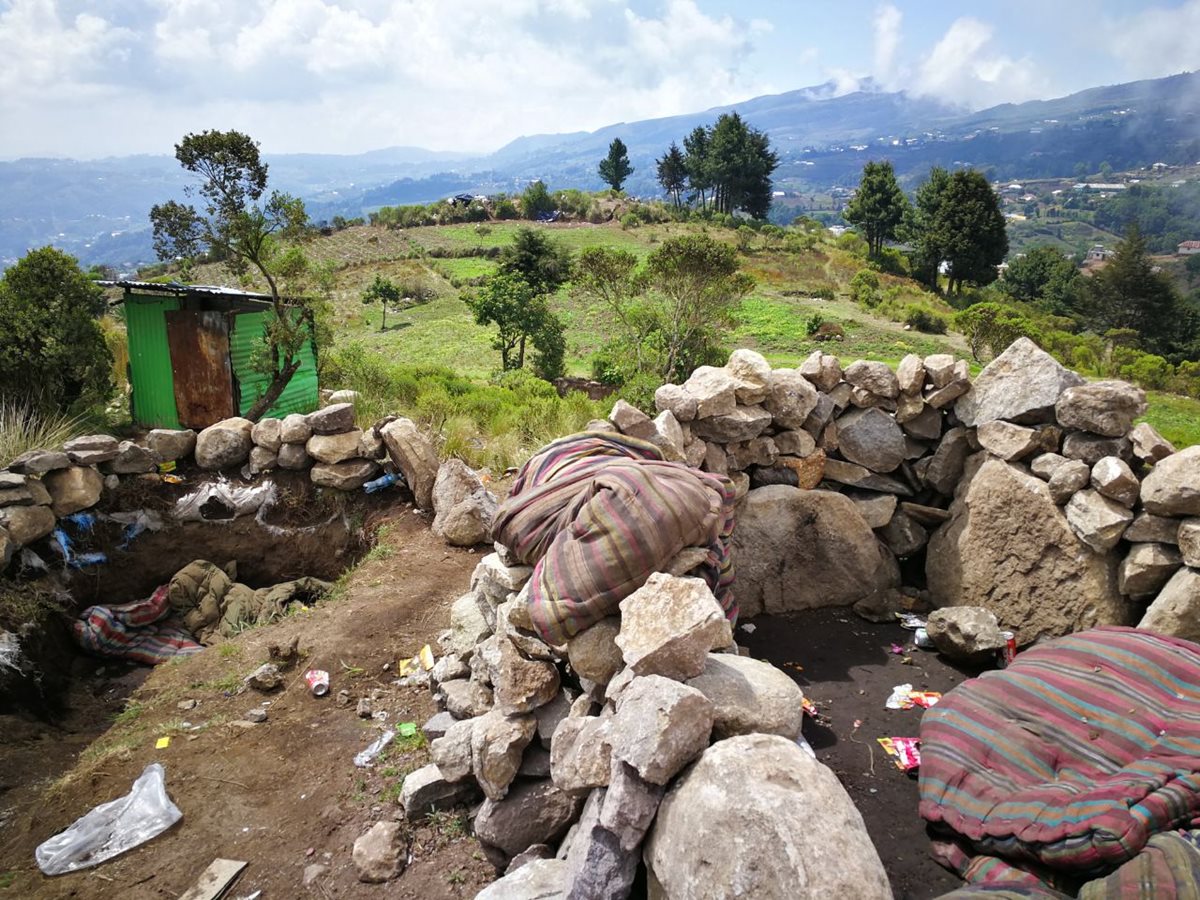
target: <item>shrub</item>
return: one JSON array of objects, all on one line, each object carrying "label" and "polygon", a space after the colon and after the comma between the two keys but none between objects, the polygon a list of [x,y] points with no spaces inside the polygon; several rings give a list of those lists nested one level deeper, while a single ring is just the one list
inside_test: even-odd
[{"label": "shrub", "polygon": [[0,400],[0,469],[6,466],[14,459],[29,450],[59,448],[64,442],[87,432],[87,424],[82,417],[56,412],[40,410],[36,407],[11,400]]},{"label": "shrub", "polygon": [[910,304],[907,308],[907,312],[904,320],[907,325],[921,332],[931,334],[947,334],[949,323],[947,317],[919,304]]},{"label": "shrub", "polygon": [[497,201],[495,205],[494,212],[495,218],[502,220],[513,220],[519,218],[519,213],[515,205],[511,199],[506,197]]},{"label": "shrub", "polygon": [[1122,377],[1135,382],[1144,388],[1160,390],[1166,388],[1174,373],[1174,369],[1168,361],[1160,356],[1149,354],[1141,354],[1133,363],[1122,368]]},{"label": "shrub", "polygon": [[880,298],[879,288],[880,284],[878,277],[874,272],[868,269],[861,269],[852,278],[849,285],[852,299],[857,303],[868,308],[874,308],[879,304]]},{"label": "shrub", "polygon": [[823,324],[825,320],[820,313],[815,313],[807,319],[805,326],[807,335],[811,337],[816,334]]},{"label": "shrub", "polygon": [[620,217],[620,224],[623,229],[627,230],[631,228],[635,228],[641,225],[642,221],[640,217],[636,211],[630,211]]}]

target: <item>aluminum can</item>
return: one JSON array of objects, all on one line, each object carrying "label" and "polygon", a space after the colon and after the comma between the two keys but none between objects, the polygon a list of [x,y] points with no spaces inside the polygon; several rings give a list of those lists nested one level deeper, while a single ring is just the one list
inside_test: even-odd
[{"label": "aluminum can", "polygon": [[313,669],[306,672],[305,676],[305,680],[313,696],[318,697],[324,696],[329,693],[330,685],[330,677],[328,671]]},{"label": "aluminum can", "polygon": [[1015,658],[1016,652],[1015,634],[1010,631],[1002,631],[1001,634],[1005,641],[1005,646],[997,651],[997,663],[999,667],[1003,668],[1008,666]]}]

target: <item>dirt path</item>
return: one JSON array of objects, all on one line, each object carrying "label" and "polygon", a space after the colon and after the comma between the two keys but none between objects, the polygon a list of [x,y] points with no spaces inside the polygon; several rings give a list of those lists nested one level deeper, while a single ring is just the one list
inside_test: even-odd
[{"label": "dirt path", "polygon": [[[37,737],[0,746],[5,782],[24,785],[24,797],[6,794],[3,801],[10,810],[0,841],[0,894],[13,897],[152,898],[178,897],[216,856],[249,862],[231,897],[244,896],[262,888],[265,897],[376,897],[380,888],[358,883],[351,858],[352,843],[373,821],[395,817],[397,788],[405,773],[428,761],[424,746],[398,748],[372,770],[355,769],[351,758],[378,734],[379,723],[357,718],[354,702],[339,707],[337,691],[348,688],[353,699],[375,695],[374,707],[388,712],[388,723],[425,720],[434,710],[427,690],[392,687],[397,660],[409,658],[448,624],[448,604],[466,587],[479,555],[447,547],[408,506],[398,506],[389,514],[380,546],[339,586],[335,599],[266,627],[249,631],[185,661],[157,667],[135,694],[128,713],[82,755],[71,775],[36,797],[52,772],[38,761]],[[33,847],[97,804],[124,794],[145,765],[155,760],[165,765],[169,795],[183,813],[183,821],[168,833],[98,868],[48,879],[33,864]],[[461,817],[450,816],[412,831],[413,860],[403,877],[388,887],[389,897],[468,898],[493,876]],[[234,693],[242,678],[266,659],[268,643],[287,643],[294,635],[306,656],[283,690],[267,697],[254,692]],[[313,699],[299,678],[307,667],[325,668],[333,677],[331,696]],[[267,698],[268,722],[254,726],[234,724]],[[310,886],[303,886],[305,869],[315,864],[328,867]],[[155,750],[156,738],[170,735],[169,747]],[[193,699],[199,705],[184,711],[179,704]],[[48,740],[71,740],[62,732]]]}]

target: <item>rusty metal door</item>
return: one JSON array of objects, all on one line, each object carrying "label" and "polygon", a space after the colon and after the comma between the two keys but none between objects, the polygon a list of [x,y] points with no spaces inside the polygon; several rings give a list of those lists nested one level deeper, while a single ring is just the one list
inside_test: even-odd
[{"label": "rusty metal door", "polygon": [[178,310],[165,313],[167,337],[174,381],[174,392],[179,421],[184,428],[201,429],[236,414],[229,351],[229,329],[227,317],[223,312]]}]

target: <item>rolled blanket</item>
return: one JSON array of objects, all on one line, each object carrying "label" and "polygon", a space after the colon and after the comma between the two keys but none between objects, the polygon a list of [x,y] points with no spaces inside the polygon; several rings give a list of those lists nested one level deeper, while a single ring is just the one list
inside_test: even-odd
[{"label": "rolled blanket", "polygon": [[124,605],[89,607],[72,625],[76,641],[83,649],[101,656],[120,658],[147,665],[156,665],[179,655],[199,652],[202,647],[172,614],[166,584],[156,589],[149,598]]},{"label": "rolled blanket", "polygon": [[562,438],[545,447],[521,468],[507,499],[498,510],[492,534],[522,562],[535,567],[528,600],[532,622],[545,640],[558,644],[617,611],[619,602],[644,584],[652,572],[663,571],[684,547],[708,547],[708,556],[694,572],[705,580],[731,620],[737,611],[732,591],[733,571],[729,540],[734,524],[735,491],[729,479],[663,460],[658,448],[647,442],[614,433],[587,432]]}]

